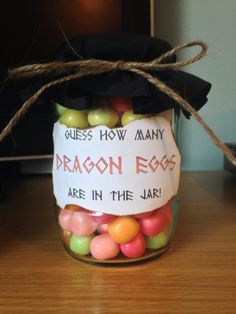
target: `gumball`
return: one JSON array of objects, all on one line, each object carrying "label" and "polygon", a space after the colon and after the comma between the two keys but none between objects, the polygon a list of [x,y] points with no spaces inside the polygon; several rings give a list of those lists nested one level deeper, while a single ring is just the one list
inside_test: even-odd
[{"label": "gumball", "polygon": [[84,208],[74,204],[67,204],[65,208],[66,209],[67,209],[74,212],[79,211],[81,211],[86,212],[86,208],[85,210]]},{"label": "gumball", "polygon": [[59,214],[58,218],[59,224],[63,230],[67,231],[71,231],[71,222],[73,214],[73,212],[70,212],[72,211],[66,209],[62,209]]},{"label": "gumball", "polygon": [[74,233],[78,236],[86,236],[90,235],[96,230],[97,224],[97,223],[92,220],[87,213],[81,212],[74,212],[71,221],[71,231]]},{"label": "gumball", "polygon": [[132,110],[132,101],[131,99],[127,97],[117,96],[114,96],[110,97],[110,104],[113,109],[118,112],[123,112],[127,111]]},{"label": "gumball", "polygon": [[108,232],[108,224],[103,223],[99,223],[97,226],[97,230],[100,234]]},{"label": "gumball", "polygon": [[110,259],[116,257],[119,253],[119,246],[111,237],[108,233],[104,233],[94,237],[91,242],[90,248],[91,254],[95,259],[100,260],[105,260]]},{"label": "gumball", "polygon": [[79,128],[83,129],[87,127],[88,127],[87,113],[77,110],[71,109],[67,109],[60,118],[59,121],[60,123],[72,128]]},{"label": "gumball", "polygon": [[88,114],[88,121],[90,125],[90,126],[94,126],[103,125],[108,127],[111,128],[115,127],[118,121],[119,117],[116,111],[113,109],[106,106],[102,107],[97,107],[93,109],[90,110]]},{"label": "gumball", "polygon": [[84,255],[88,255],[90,252],[90,244],[92,240],[93,236],[92,235],[88,236],[78,236],[74,234],[71,236],[70,243],[70,247],[71,251],[75,253],[75,254]]},{"label": "gumball", "polygon": [[143,235],[139,232],[134,239],[127,243],[121,244],[120,247],[122,253],[127,257],[132,258],[136,258],[140,257],[144,254],[146,247],[146,243]]},{"label": "gumball", "polygon": [[67,110],[69,109],[63,106],[58,103],[55,103],[56,109],[57,112],[59,116],[62,116],[66,110]]},{"label": "gumball", "polygon": [[68,247],[70,244],[70,240],[72,233],[69,231],[67,231],[63,230],[62,233],[62,240]]},{"label": "gumball", "polygon": [[110,222],[108,228],[108,232],[114,241],[121,244],[126,243],[134,239],[137,234],[139,230],[139,225],[135,218],[128,216],[123,216],[115,218],[111,223]]},{"label": "gumball", "polygon": [[148,115],[139,114],[135,114],[134,115],[133,110],[129,110],[125,112],[124,112],[121,118],[121,122],[122,126],[124,126],[133,121],[142,119],[148,116]]},{"label": "gumball", "polygon": [[161,212],[160,211],[156,211],[158,212],[155,212],[149,216],[140,220],[140,224],[141,230],[142,231],[144,235],[151,236],[152,236],[159,233],[163,230],[165,221],[164,222],[164,218]]},{"label": "gumball", "polygon": [[96,222],[104,224],[109,222],[113,220],[113,219],[117,217],[114,215],[103,213],[95,211],[90,211],[89,214],[92,220],[96,221]]},{"label": "gumball", "polygon": [[152,236],[146,237],[146,242],[147,248],[152,249],[159,249],[165,246],[166,246],[167,242],[168,242],[168,238],[164,231],[159,233],[159,234]]}]

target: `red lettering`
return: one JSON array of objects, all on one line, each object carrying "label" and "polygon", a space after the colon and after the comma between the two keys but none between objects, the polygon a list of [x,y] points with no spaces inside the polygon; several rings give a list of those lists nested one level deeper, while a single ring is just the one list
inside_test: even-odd
[{"label": "red lettering", "polygon": [[174,169],[176,165],[175,157],[177,157],[173,154],[170,160],[171,167],[170,168],[171,171],[174,170]]},{"label": "red lettering", "polygon": [[157,169],[159,165],[159,162],[155,155],[154,155],[151,160],[148,164],[149,168],[154,172],[156,172]]},{"label": "red lettering", "polygon": [[[87,157],[83,164],[83,166],[87,172],[88,173],[92,172],[91,171],[94,167],[95,166],[93,161],[89,162],[91,159],[90,157]],[[87,167],[87,163],[88,161],[88,165]]]},{"label": "red lettering", "polygon": [[[102,156],[95,165],[98,170],[102,175],[107,168],[108,166],[108,164],[104,158]],[[104,166],[102,169],[101,166]]]},{"label": "red lettering", "polygon": [[143,158],[139,156],[136,156],[136,172],[137,174],[141,173],[145,173],[149,172],[147,170],[143,170],[142,167],[145,168],[147,168],[147,165],[141,163],[141,161],[147,162],[149,160],[144,158]]},{"label": "red lettering", "polygon": [[[74,156],[69,158],[68,156],[64,155],[63,154],[63,158],[56,154],[55,157],[55,162],[57,171],[61,168],[64,172],[83,173],[89,173],[96,170],[101,174],[106,173],[104,172],[109,172],[109,174],[114,174],[115,172],[119,174],[122,174],[122,157],[118,157],[114,160],[113,157],[108,157],[106,160],[103,156],[98,159],[99,160],[93,161],[90,156],[87,156],[85,160],[80,160],[79,156]],[[148,167],[140,163],[139,167]],[[140,169],[140,173],[141,172],[145,170]],[[63,164],[63,169],[62,167]]]},{"label": "red lettering", "polygon": [[63,155],[63,161],[64,171],[68,171],[71,172],[71,170],[68,165],[69,162],[70,164],[71,160],[72,159],[70,159],[65,155]]},{"label": "red lettering", "polygon": [[109,157],[109,170],[110,174],[113,174],[114,173],[113,168],[116,167],[114,168],[118,169],[118,173],[121,174],[122,174],[122,158],[120,157],[118,157],[118,163],[115,163],[112,157]]},{"label": "red lettering", "polygon": [[160,163],[160,165],[165,172],[169,164],[169,161],[166,155],[164,155]]},{"label": "red lettering", "polygon": [[154,173],[157,172],[158,168],[164,170],[162,171],[166,171],[168,168],[171,172],[174,169],[176,164],[176,159],[175,161],[176,156],[173,154],[170,159],[165,155],[160,159],[158,159],[156,155],[153,155],[151,159],[146,159],[140,156],[136,156],[136,172],[137,174],[142,173],[147,173],[150,171]]},{"label": "red lettering", "polygon": [[80,171],[78,172],[82,173],[82,171],[78,157],[79,156],[75,156],[75,158],[73,166],[72,172],[75,172]]},{"label": "red lettering", "polygon": [[57,170],[60,168],[63,162],[59,156],[60,155],[56,154],[56,166]]}]

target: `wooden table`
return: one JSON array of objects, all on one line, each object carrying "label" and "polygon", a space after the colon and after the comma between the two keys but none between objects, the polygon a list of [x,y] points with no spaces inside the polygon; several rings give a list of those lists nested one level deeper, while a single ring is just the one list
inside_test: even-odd
[{"label": "wooden table", "polygon": [[139,265],[124,267],[105,267],[93,266],[74,260],[65,253],[60,242],[56,226],[52,201],[51,177],[25,177],[10,184],[8,200],[0,208],[1,223],[0,236],[1,241],[0,252],[0,313],[18,314],[37,313],[90,313],[94,314],[113,313],[159,313],[164,314],[168,313],[188,314],[193,313],[236,314],[236,178],[224,172],[184,172],[182,176],[180,191],[181,209],[176,236],[170,250],[158,259]]}]

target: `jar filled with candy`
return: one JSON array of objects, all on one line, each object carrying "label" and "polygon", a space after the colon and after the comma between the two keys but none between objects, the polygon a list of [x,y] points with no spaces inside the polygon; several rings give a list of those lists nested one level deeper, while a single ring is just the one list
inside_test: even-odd
[{"label": "jar filled with candy", "polygon": [[[159,39],[141,35],[115,34],[99,35],[77,36],[59,49],[56,60],[60,61],[59,74],[64,73],[65,77],[50,95],[56,111],[56,119],[53,132],[54,148],[53,177],[53,189],[57,207],[57,218],[64,246],[69,254],[78,259],[92,263],[111,264],[133,263],[160,255],[169,248],[175,232],[179,206],[178,191],[181,159],[173,131],[172,111],[179,112],[178,95],[187,98],[197,111],[206,103],[210,84],[190,74],[172,69],[177,59],[169,43]],[[190,113],[184,110],[185,117],[189,117]],[[170,87],[175,96],[171,96]],[[64,61],[68,62],[64,68]]]},{"label": "jar filled with candy", "polygon": [[[72,157],[71,151],[61,153],[56,147],[56,156],[54,160],[54,174],[61,171],[71,177],[75,174],[79,181],[79,176],[91,176],[91,180],[95,180],[92,188],[81,179],[80,186],[68,185],[59,182],[66,191],[67,200],[63,204],[63,208],[57,207],[57,214],[62,240],[67,252],[77,259],[95,263],[106,263],[115,264],[141,261],[161,254],[168,249],[174,234],[177,220],[179,203],[177,194],[167,196],[160,206],[153,208],[153,203],[162,198],[163,191],[160,183],[148,186],[141,187],[131,180],[128,189],[123,189],[122,176],[125,170],[129,171],[128,176],[133,176],[131,167],[126,170],[124,166],[126,156],[120,151],[120,157],[116,158],[116,153],[112,151],[114,145],[108,145],[118,133],[118,141],[115,145],[121,145],[118,149],[124,149],[123,144],[129,130],[127,126],[145,119],[146,123],[150,121],[165,121],[171,128],[172,118],[172,110],[165,111],[158,115],[148,114],[134,114],[132,101],[129,97],[116,96],[110,97],[95,97],[94,105],[88,110],[81,110],[69,109],[57,103],[56,108],[58,119],[58,126],[63,128],[63,133],[66,141],[72,141],[77,143],[76,158]],[[135,175],[146,176],[149,171],[155,176],[158,171],[167,171],[172,172],[177,162],[176,156],[167,157],[163,155],[160,159],[156,156],[149,159],[136,156]],[[138,123],[132,131],[133,140],[137,142],[150,142],[163,141],[166,129],[159,126],[141,130]],[[84,142],[90,143],[96,128],[99,128],[99,142],[106,141],[107,151],[104,152],[102,147],[98,158],[93,157],[88,151],[85,158],[80,155],[80,149],[85,150]],[[101,182],[98,176],[102,177],[107,172],[109,176],[120,176],[121,184],[119,191],[111,186],[108,193],[106,187],[100,186]],[[139,205],[141,200],[148,203],[153,199],[152,205],[141,206],[145,211],[140,210]],[[134,201],[134,195],[134,190],[138,190],[139,199]],[[118,206],[113,207],[114,203],[126,203],[121,205],[121,213]],[[96,204],[104,202],[104,209]],[[87,197],[91,199],[86,207]],[[110,177],[110,186],[114,179]],[[93,149],[99,149],[99,145]]]}]

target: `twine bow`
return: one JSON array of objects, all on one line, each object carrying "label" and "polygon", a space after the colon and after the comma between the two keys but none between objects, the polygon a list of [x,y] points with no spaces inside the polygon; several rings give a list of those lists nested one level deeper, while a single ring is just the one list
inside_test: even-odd
[{"label": "twine bow", "polygon": [[[96,75],[118,70],[132,72],[145,78],[150,83],[167,95],[180,105],[180,107],[192,115],[205,130],[208,133],[215,145],[221,149],[230,162],[236,166],[236,158],[228,147],[220,141],[220,140],[213,131],[206,123],[192,106],[183,98],[172,89],[156,77],[153,76],[148,72],[155,71],[153,72],[178,69],[183,66],[194,63],[205,56],[208,49],[207,44],[202,41],[194,41],[177,46],[159,57],[149,62],[115,61],[110,61],[93,59],[85,60],[80,60],[65,62],[54,62],[42,64],[35,64],[23,66],[9,71],[7,76],[10,78],[30,78],[36,76],[41,76],[53,73],[62,73],[62,77],[54,80],[44,85],[35,92],[21,107],[10,120],[6,126],[2,131],[0,135],[0,142],[12,131],[20,119],[22,119],[25,114],[36,100],[48,89],[68,81],[91,75]],[[194,56],[188,59],[171,63],[165,63],[166,60],[180,51],[193,46],[200,46],[201,50]]]}]

